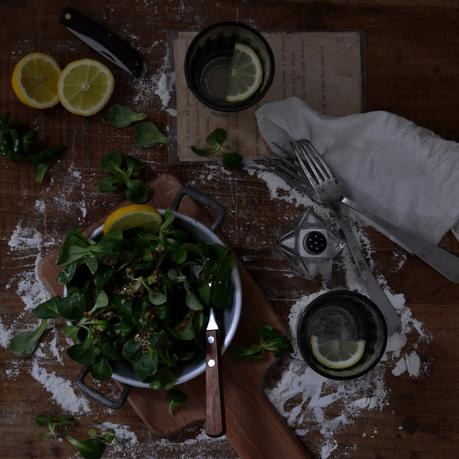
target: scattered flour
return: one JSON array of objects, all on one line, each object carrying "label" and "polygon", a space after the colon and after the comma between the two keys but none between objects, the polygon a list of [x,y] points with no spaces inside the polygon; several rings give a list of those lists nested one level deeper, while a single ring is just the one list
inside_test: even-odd
[{"label": "scattered flour", "polygon": [[107,448],[107,457],[110,457],[119,459],[124,458],[128,459],[144,457],[151,459],[158,459],[164,457],[174,457],[186,459],[200,457],[201,459],[219,457],[215,455],[203,455],[201,448],[201,444],[212,445],[218,445],[224,443],[225,437],[214,438],[209,438],[202,429],[194,438],[192,438],[182,441],[175,441],[167,439],[140,441],[135,433],[131,431],[129,426],[110,422],[104,422],[98,426],[103,430],[112,429],[115,434],[115,441]]},{"label": "scattered flour", "polygon": [[29,257],[34,256],[32,251],[37,251],[44,247],[54,246],[53,241],[44,241],[42,234],[35,228],[31,226],[24,226],[22,221],[19,221],[16,226],[8,241],[8,245],[11,251],[19,252],[17,256]]},{"label": "scattered flour", "polygon": [[5,326],[0,319],[0,346],[1,346],[5,348],[7,347],[12,337],[11,334],[12,336],[11,330],[5,327]]},{"label": "scattered flour", "polygon": [[114,423],[110,422],[104,422],[99,426],[103,431],[110,429],[114,430],[115,436],[115,440],[111,446],[111,450],[115,452],[119,452],[123,451],[129,454],[130,457],[135,457],[135,453],[137,453],[138,445],[138,441],[137,437],[135,433],[130,431],[129,426]]},{"label": "scattered flour", "polygon": [[406,263],[407,261],[407,257],[406,253],[402,252],[394,252],[393,258],[396,263],[396,264],[393,271],[396,272],[400,271]]},{"label": "scattered flour", "polygon": [[[10,253],[14,253],[15,259],[31,259],[35,258],[34,263],[26,266],[31,267],[18,275],[16,279],[17,283],[16,292],[25,305],[25,310],[27,311],[32,309],[42,302],[50,298],[50,294],[37,275],[37,271],[41,258],[41,253],[44,248],[55,246],[55,242],[51,237],[45,241],[42,234],[36,228],[24,226],[22,222],[19,222],[9,239],[8,244]],[[6,286],[10,288],[12,281]]]},{"label": "scattered flour", "polygon": [[397,362],[395,368],[391,371],[396,377],[408,371],[409,376],[416,377],[420,375],[421,366],[421,362],[420,358],[416,352],[417,351],[412,351],[411,353],[403,355],[401,359]]},{"label": "scattered flour", "polygon": [[35,203],[34,207],[36,211],[42,214],[44,214],[46,210],[46,205],[44,201],[45,200],[36,200]]},{"label": "scattered flour", "polygon": [[13,361],[10,367],[10,368],[5,369],[4,373],[7,380],[14,380],[19,375],[20,371],[20,362],[16,360],[14,361]]},{"label": "scattered flour", "polygon": [[39,356],[36,355],[32,364],[31,375],[37,381],[50,393],[54,401],[65,411],[76,415],[91,412],[88,400],[86,398],[76,395],[71,383],[71,382],[59,376],[57,376],[55,372],[49,372],[44,368],[40,366]]},{"label": "scattered flour", "polygon": [[53,328],[52,333],[53,331],[53,337],[49,343],[48,345],[51,355],[63,366],[64,362],[61,354],[61,350],[59,346],[57,329]]},{"label": "scattered flour", "polygon": [[263,181],[264,181],[269,191],[271,199],[275,199],[285,201],[296,205],[297,206],[308,206],[317,207],[309,197],[293,188],[289,185],[280,177],[274,173],[262,167],[246,166],[246,170],[250,175],[254,175]]},{"label": "scattered flour", "polygon": [[152,74],[146,72],[138,79],[132,80],[131,86],[132,86],[135,93],[133,98],[136,109],[141,111],[145,111],[149,108],[152,101],[152,94],[158,97],[161,103],[161,107],[164,109],[168,109],[175,86],[175,72],[171,71],[170,62],[170,52],[168,47],[166,47],[164,60],[160,67]]},{"label": "scattered flour", "polygon": [[[84,193],[85,187],[85,183],[82,179],[82,174],[81,170],[77,169],[74,164],[71,164],[68,169],[68,175],[65,179],[62,192],[57,196],[52,199],[52,203],[60,212],[71,211],[76,208],[80,210],[81,214],[81,218],[80,220],[85,218],[87,214],[86,193]],[[85,180],[89,179],[89,173],[88,175],[85,170]],[[79,196],[75,196],[78,192]]]},{"label": "scattered flour", "polygon": [[[266,389],[267,395],[291,427],[295,428],[298,434],[304,434],[313,429],[319,429],[323,439],[320,447],[322,459],[328,458],[339,445],[334,437],[341,427],[354,423],[362,411],[381,410],[388,404],[390,391],[385,382],[386,368],[392,368],[392,372],[396,377],[407,371],[412,378],[420,375],[421,360],[415,351],[405,352],[409,339],[414,340],[412,347],[417,347],[420,342],[429,340],[430,336],[419,321],[413,318],[411,310],[406,306],[403,294],[395,294],[386,288],[386,293],[401,317],[403,330],[390,338],[382,362],[369,373],[357,379],[348,381],[337,381],[329,380],[317,374],[304,363],[299,351],[295,335],[297,323],[300,314],[311,301],[328,290],[322,290],[303,297],[292,306],[289,316],[289,324],[293,338],[294,353],[279,381],[271,388]],[[294,407],[289,406],[289,401],[295,399]],[[354,289],[356,284],[347,286]]]}]

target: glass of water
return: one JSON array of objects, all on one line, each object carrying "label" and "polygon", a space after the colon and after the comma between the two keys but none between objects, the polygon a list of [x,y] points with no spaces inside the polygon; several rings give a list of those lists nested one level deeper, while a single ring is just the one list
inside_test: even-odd
[{"label": "glass of water", "polygon": [[349,379],[361,376],[374,367],[380,360],[385,350],[387,341],[387,328],[385,320],[382,314],[375,304],[368,298],[356,292],[343,290],[336,290],[324,294],[318,297],[309,304],[300,316],[297,328],[298,346],[303,357],[310,367],[323,376],[333,379]]},{"label": "glass of water", "polygon": [[223,112],[232,112],[244,110],[260,101],[269,89],[274,77],[274,59],[272,51],[268,43],[260,33],[246,25],[235,22],[224,22],[212,26],[200,32],[192,41],[187,51],[185,59],[185,74],[188,86],[197,99],[212,110]]}]

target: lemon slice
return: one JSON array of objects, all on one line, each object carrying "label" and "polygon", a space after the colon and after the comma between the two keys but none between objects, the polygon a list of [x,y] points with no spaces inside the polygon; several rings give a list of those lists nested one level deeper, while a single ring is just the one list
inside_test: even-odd
[{"label": "lemon slice", "polygon": [[126,230],[132,228],[144,228],[146,231],[157,232],[163,220],[159,212],[152,206],[144,204],[134,204],[122,207],[116,210],[108,216],[104,223],[103,228],[104,235],[116,230]]},{"label": "lemon slice", "polygon": [[58,83],[58,94],[60,101],[65,108],[72,113],[83,116],[90,116],[95,114],[101,110],[109,100],[113,92],[114,86],[114,78],[112,73],[106,66],[96,60],[88,59],[81,59],[68,64],[61,73]]},{"label": "lemon slice", "polygon": [[351,367],[361,360],[365,350],[365,340],[353,341],[344,341],[311,335],[311,347],[314,357],[323,365],[331,369],[345,369]]},{"label": "lemon slice", "polygon": [[231,73],[229,77],[227,91],[226,101],[231,102],[240,102],[245,100],[252,96],[257,91],[261,85],[263,77],[263,68],[259,57],[255,51],[250,47],[241,43],[236,43],[235,46],[231,64]]},{"label": "lemon slice", "polygon": [[26,55],[15,66],[12,76],[12,83],[13,91],[21,102],[32,108],[42,109],[51,107],[56,105],[59,101],[57,93],[57,85],[61,69],[57,62],[50,56],[46,54],[38,52],[34,52]]}]

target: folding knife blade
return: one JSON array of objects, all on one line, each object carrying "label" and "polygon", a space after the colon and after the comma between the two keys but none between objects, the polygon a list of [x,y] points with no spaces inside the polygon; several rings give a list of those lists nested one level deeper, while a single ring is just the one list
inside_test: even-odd
[{"label": "folding knife blade", "polygon": [[60,18],[60,22],[71,32],[81,40],[97,52],[122,69],[135,76],[140,76],[143,70],[143,63],[142,59],[137,51],[124,41],[91,19],[71,8],[65,7],[61,13]]}]

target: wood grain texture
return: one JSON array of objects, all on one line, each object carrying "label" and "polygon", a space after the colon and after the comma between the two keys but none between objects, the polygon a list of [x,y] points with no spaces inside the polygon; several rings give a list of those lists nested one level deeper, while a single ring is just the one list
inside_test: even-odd
[{"label": "wood grain texture", "polygon": [[[321,284],[292,276],[286,263],[272,252],[273,242],[301,211],[287,201],[271,200],[266,187],[260,180],[245,173],[222,174],[198,165],[168,167],[166,147],[142,150],[133,147],[131,129],[117,130],[104,123],[101,116],[85,119],[72,116],[59,107],[40,112],[26,108],[17,101],[10,88],[11,72],[18,59],[27,52],[40,51],[51,53],[62,65],[83,57],[101,58],[56,23],[60,8],[69,4],[104,23],[139,49],[149,69],[149,79],[160,68],[167,50],[166,37],[169,30],[196,30],[218,21],[238,19],[262,29],[279,30],[301,28],[351,29],[364,30],[366,35],[367,110],[385,109],[406,117],[448,139],[459,139],[459,57],[457,44],[459,27],[458,7],[456,0],[406,0],[301,2],[210,0],[191,2],[160,0],[131,1],[83,0],[74,3],[62,0],[9,1],[0,2],[0,17],[4,19],[0,32],[0,111],[8,110],[20,120],[39,127],[40,133],[52,143],[64,142],[68,151],[51,170],[53,182],[48,179],[43,186],[34,183],[32,167],[9,163],[0,158],[0,313],[3,324],[11,326],[25,306],[15,292],[24,272],[33,272],[36,253],[15,252],[7,245],[18,224],[36,229],[44,237],[44,254],[59,244],[69,229],[76,225],[83,227],[98,219],[121,200],[121,196],[98,194],[97,185],[103,175],[99,167],[100,157],[112,148],[131,153],[148,162],[147,179],[169,170],[185,183],[193,184],[222,202],[229,209],[223,232],[259,287],[282,317],[286,318],[293,302],[300,296],[321,289]],[[409,256],[401,269],[396,269],[399,250],[395,244],[373,231],[369,231],[376,271],[383,273],[394,291],[403,293],[414,316],[425,324],[434,338],[420,357],[431,362],[429,374],[417,380],[387,375],[387,383],[391,389],[387,407],[382,411],[363,412],[355,424],[341,428],[335,436],[338,446],[332,458],[450,459],[459,456],[459,313],[459,286],[451,284],[415,257]],[[2,458],[65,458],[74,454],[66,444],[38,443],[33,418],[38,413],[60,411],[43,388],[30,376],[31,364],[29,360],[17,363],[19,375],[9,380],[4,371],[12,368],[11,354],[0,348],[0,435],[2,439]],[[199,428],[177,434],[173,448],[150,434],[133,409],[127,405],[112,415],[92,404],[92,413],[80,417],[82,431],[95,419],[129,425],[139,439],[138,458],[150,457],[153,451],[160,458],[187,456],[228,459],[238,457],[228,441],[181,446],[181,441],[194,437]],[[145,82],[134,80],[111,65],[117,83],[112,102],[129,104],[141,109],[165,131],[168,119],[159,99]],[[46,369],[68,379],[75,379],[79,367],[64,357],[64,367],[58,361],[46,363]],[[317,424],[311,422],[301,440],[319,457],[322,438]],[[450,236],[441,243],[444,247],[459,253],[459,243]],[[42,214],[34,207],[37,200],[46,202],[46,210]],[[197,379],[191,391],[201,392],[204,379]],[[230,389],[241,383],[224,377]],[[337,268],[336,283],[340,285],[343,275]],[[81,182],[76,181],[74,172],[81,172]],[[379,432],[371,436],[362,437],[362,432]],[[262,425],[267,417],[252,420]],[[166,429],[170,419],[168,415],[163,421]],[[244,437],[243,429],[234,436]],[[196,410],[195,405],[183,409]]]}]

